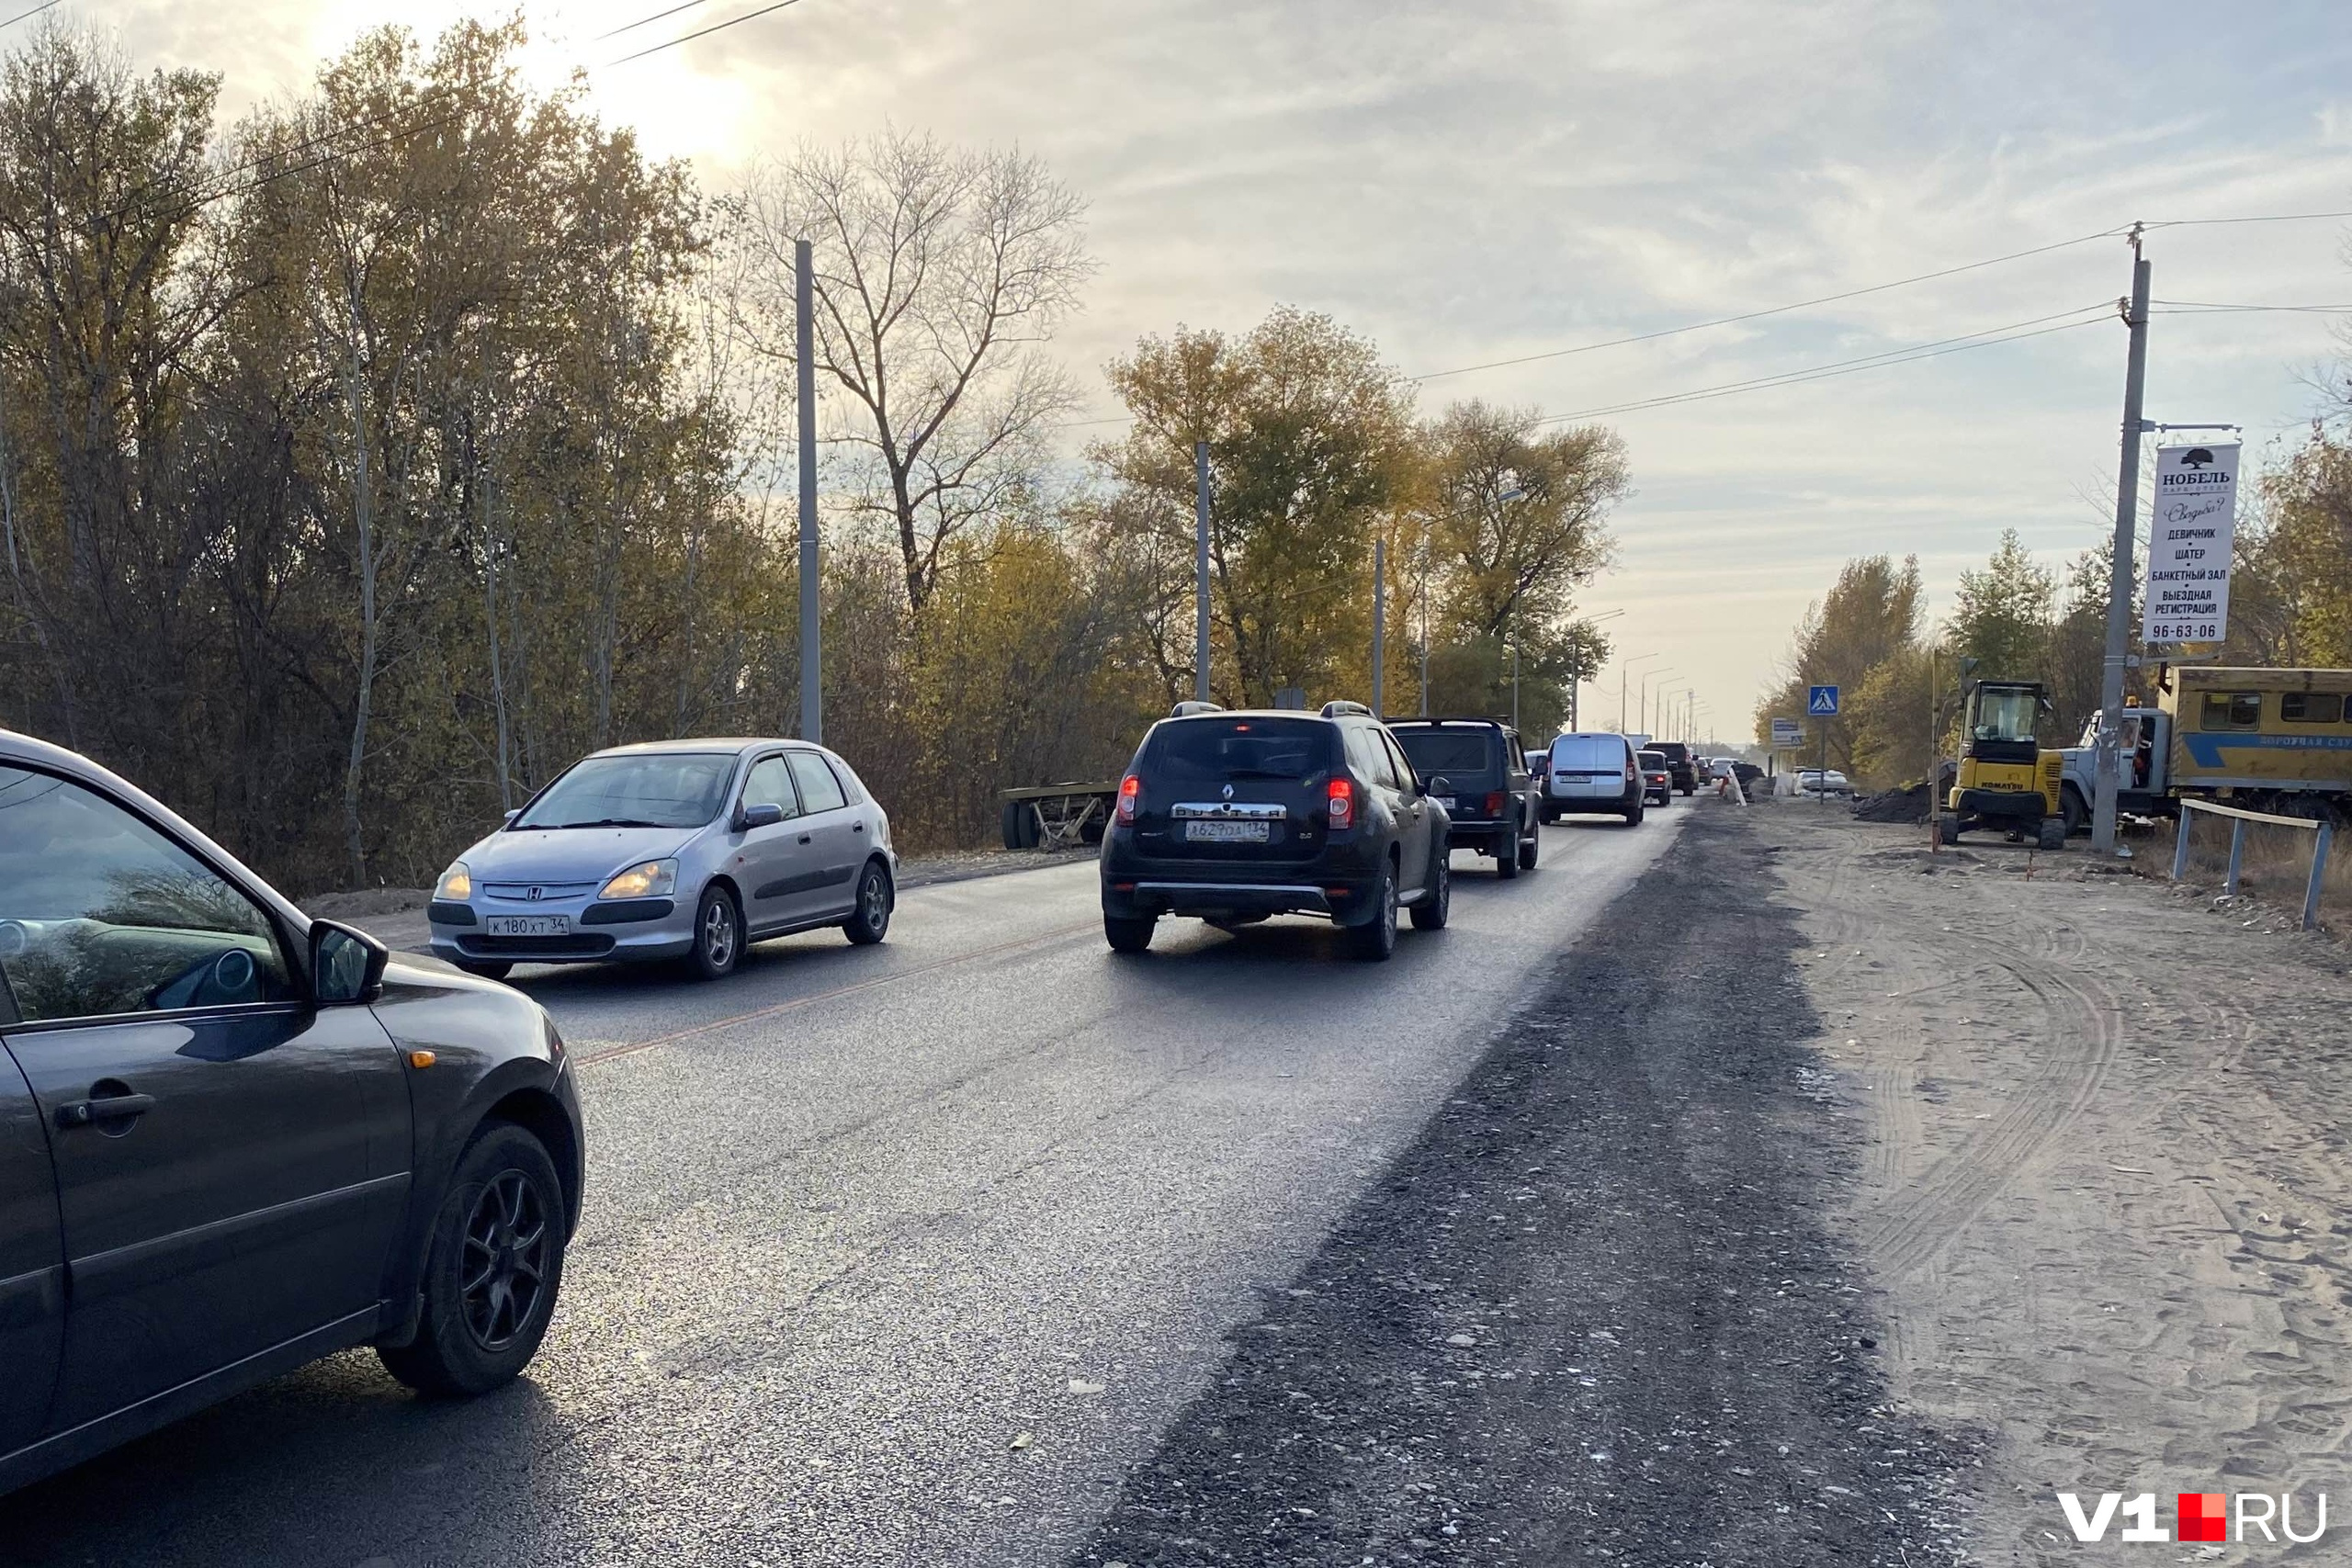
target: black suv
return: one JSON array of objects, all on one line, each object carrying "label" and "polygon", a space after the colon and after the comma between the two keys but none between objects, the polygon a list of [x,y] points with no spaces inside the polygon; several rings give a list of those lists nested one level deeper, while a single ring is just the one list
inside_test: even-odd
[{"label": "black suv", "polygon": [[1668,763],[1672,787],[1686,795],[1694,795],[1700,784],[1697,766],[1690,746],[1684,742],[1654,740],[1645,749],[1661,753]]},{"label": "black suv", "polygon": [[1439,799],[1450,817],[1449,845],[1472,849],[1497,861],[1498,877],[1511,880],[1522,870],[1533,870],[1538,862],[1540,791],[1528,770],[1520,735],[1509,726],[1486,718],[1391,718],[1385,721],[1423,778],[1443,777],[1452,788]]},{"label": "black suv", "polygon": [[1193,916],[1228,931],[1285,912],[1324,915],[1344,929],[1356,956],[1381,961],[1395,950],[1399,906],[1410,906],[1415,926],[1430,931],[1445,925],[1450,904],[1447,845],[1450,819],[1439,801],[1451,781],[1432,777],[1426,786],[1393,736],[1360,704],[1334,702],[1316,715],[1295,711],[1227,711],[1207,704],[1185,703],[1149,730],[1123,779],[1099,860],[1105,937],[1115,952],[1142,953],[1161,915]]}]

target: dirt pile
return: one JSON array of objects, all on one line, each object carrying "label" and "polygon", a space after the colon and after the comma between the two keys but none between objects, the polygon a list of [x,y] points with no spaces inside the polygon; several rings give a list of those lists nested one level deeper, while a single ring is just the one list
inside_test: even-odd
[{"label": "dirt pile", "polygon": [[1870,822],[1924,824],[1930,815],[1932,797],[1928,785],[1922,783],[1905,787],[1858,797],[1853,807],[1855,818]]}]

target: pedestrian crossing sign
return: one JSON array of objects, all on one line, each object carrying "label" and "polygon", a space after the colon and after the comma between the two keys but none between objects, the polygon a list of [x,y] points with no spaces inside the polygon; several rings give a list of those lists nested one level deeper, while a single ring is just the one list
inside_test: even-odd
[{"label": "pedestrian crossing sign", "polygon": [[1808,712],[1810,716],[1836,716],[1839,710],[1839,687],[1834,684],[1815,684],[1809,687]]}]

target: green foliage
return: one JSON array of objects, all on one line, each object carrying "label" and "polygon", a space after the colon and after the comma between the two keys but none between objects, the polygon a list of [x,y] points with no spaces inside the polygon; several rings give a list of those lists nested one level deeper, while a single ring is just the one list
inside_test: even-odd
[{"label": "green foliage", "polygon": [[1953,609],[1947,622],[1947,641],[1956,654],[1977,660],[1976,679],[2041,679],[2055,607],[2056,583],[2052,573],[2031,558],[2014,529],[2005,530],[1984,571],[1962,571]]}]

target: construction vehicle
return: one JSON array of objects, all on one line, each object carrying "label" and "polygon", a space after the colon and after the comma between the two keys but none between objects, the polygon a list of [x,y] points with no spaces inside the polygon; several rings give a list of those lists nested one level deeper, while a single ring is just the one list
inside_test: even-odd
[{"label": "construction vehicle", "polygon": [[2040,748],[2035,730],[2041,715],[2052,707],[2041,682],[2030,681],[1979,680],[1970,687],[1964,709],[1963,748],[1956,778],[1935,821],[1939,843],[1956,844],[1964,830],[2000,828],[2013,839],[2029,837],[2043,851],[2062,850],[2066,830],[2062,807],[2063,754]]},{"label": "construction vehicle", "polygon": [[[2352,813],[2352,670],[2318,668],[2278,669],[2198,666],[2158,666],[2156,707],[2126,706],[2120,723],[2119,810],[2145,816],[2174,817],[2180,797],[2225,801],[2253,809],[2303,816]],[[2094,713],[2077,746],[2064,750],[2061,807],[2070,832],[2086,828],[2095,794],[2098,715]]]}]

